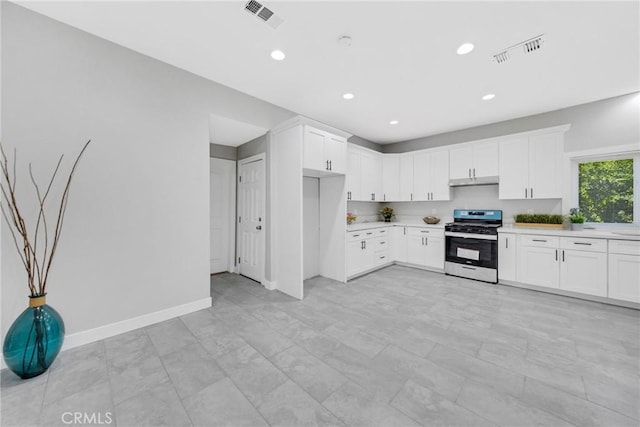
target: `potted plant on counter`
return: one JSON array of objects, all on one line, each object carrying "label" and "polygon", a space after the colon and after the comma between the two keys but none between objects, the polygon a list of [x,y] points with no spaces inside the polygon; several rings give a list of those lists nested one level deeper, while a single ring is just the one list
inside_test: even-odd
[{"label": "potted plant on counter", "polygon": [[583,230],[584,224],[586,218],[582,212],[580,212],[579,208],[571,208],[570,211],[569,219],[571,223],[571,229],[575,231],[579,231]]},{"label": "potted plant on counter", "polygon": [[564,216],[556,214],[517,214],[515,217],[515,225],[523,227],[547,228],[558,229],[562,229],[563,227]]},{"label": "potted plant on counter", "polygon": [[357,216],[351,213],[347,213],[346,215],[346,219],[347,225],[351,225],[353,223],[357,220]]},{"label": "potted plant on counter", "polygon": [[395,218],[395,214],[393,208],[386,206],[384,208],[380,210],[380,214],[381,214],[384,220],[384,222],[391,222],[392,219]]}]

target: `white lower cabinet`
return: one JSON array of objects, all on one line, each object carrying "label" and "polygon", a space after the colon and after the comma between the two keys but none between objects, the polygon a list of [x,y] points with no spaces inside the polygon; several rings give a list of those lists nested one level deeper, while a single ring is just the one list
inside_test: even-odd
[{"label": "white lower cabinet", "polygon": [[631,302],[640,303],[640,242],[636,241],[610,240],[609,243],[608,268],[608,297],[611,298]]},{"label": "white lower cabinet", "polygon": [[444,269],[444,235],[443,230],[433,229],[409,228],[407,230],[407,263],[440,269]]},{"label": "white lower cabinet", "polygon": [[517,252],[517,259],[516,276],[518,282],[539,286],[554,288],[559,288],[560,279],[559,276],[559,242],[557,237],[539,236],[521,235],[519,241]]},{"label": "white lower cabinet", "polygon": [[369,229],[347,233],[347,278],[391,262],[389,248],[390,246],[389,231],[388,227],[383,228]]},{"label": "white lower cabinet", "polygon": [[517,238],[516,234],[512,234],[500,233],[498,237],[498,278],[501,280],[515,281],[516,279],[517,254],[516,250]]},{"label": "white lower cabinet", "polygon": [[560,267],[561,289],[597,296],[607,297],[607,241],[603,239],[573,238],[563,238],[560,239],[561,248],[560,259]]},{"label": "white lower cabinet", "polygon": [[603,297],[607,297],[607,241],[603,239],[597,239],[532,235],[520,235],[517,251],[517,264],[516,273],[517,281],[527,284],[564,290]]},{"label": "white lower cabinet", "polygon": [[391,258],[393,261],[404,262],[404,263],[408,262],[407,257],[408,257],[407,242],[407,227],[402,227],[396,226],[391,228],[391,242],[390,246],[391,254]]}]

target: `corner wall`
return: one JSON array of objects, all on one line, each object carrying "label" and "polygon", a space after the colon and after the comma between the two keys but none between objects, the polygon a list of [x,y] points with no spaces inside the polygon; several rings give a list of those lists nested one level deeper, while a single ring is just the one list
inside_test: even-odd
[{"label": "corner wall", "polygon": [[[64,152],[66,169],[86,139],[94,140],[76,172],[59,249],[50,275],[47,301],[63,315],[70,343],[75,345],[155,321],[198,308],[209,303],[209,115],[213,113],[270,128],[293,116],[291,112],[168,65],[7,2],[2,2],[2,140],[8,152],[18,149],[20,202],[32,202],[25,163],[31,162],[39,180],[45,182],[59,155]],[[1,291],[2,335],[27,304],[26,279],[7,226],[2,222],[2,287]]]}]

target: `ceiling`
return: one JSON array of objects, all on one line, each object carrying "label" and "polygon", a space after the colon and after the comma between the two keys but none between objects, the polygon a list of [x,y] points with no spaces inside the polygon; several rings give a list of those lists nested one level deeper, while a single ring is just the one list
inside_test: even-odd
[{"label": "ceiling", "polygon": [[[28,8],[150,56],[287,109],[378,143],[391,143],[544,112],[638,91],[640,71],[639,1],[601,1],[533,2],[349,1],[260,1],[285,21],[275,30],[244,10],[245,0],[232,1],[188,2],[17,2]],[[544,33],[544,47],[529,54],[515,55],[505,63],[494,62],[492,54]],[[461,43],[472,42],[476,48],[466,56],[455,53]],[[287,59],[275,62],[269,55],[274,48],[284,51]],[[336,41],[345,34],[352,38],[350,47]],[[341,98],[344,92],[355,93],[355,98],[348,101]],[[496,98],[483,102],[482,95],[494,93]]]},{"label": "ceiling", "polygon": [[210,114],[209,123],[209,128],[210,142],[215,144],[236,147],[265,134],[268,129],[248,123],[228,118],[213,114]]}]

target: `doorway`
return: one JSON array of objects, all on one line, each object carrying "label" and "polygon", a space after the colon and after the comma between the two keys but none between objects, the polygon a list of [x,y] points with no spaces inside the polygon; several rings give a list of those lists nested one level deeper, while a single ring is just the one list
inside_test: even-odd
[{"label": "doorway", "polygon": [[235,185],[236,167],[236,161],[214,158],[210,158],[210,274],[229,271],[234,272],[235,238],[235,215],[236,193]]},{"label": "doorway", "polygon": [[265,256],[265,194],[266,190],[265,183],[265,168],[264,153],[238,161],[238,212],[237,227],[238,257],[237,261],[238,273],[249,278],[264,284]]}]

